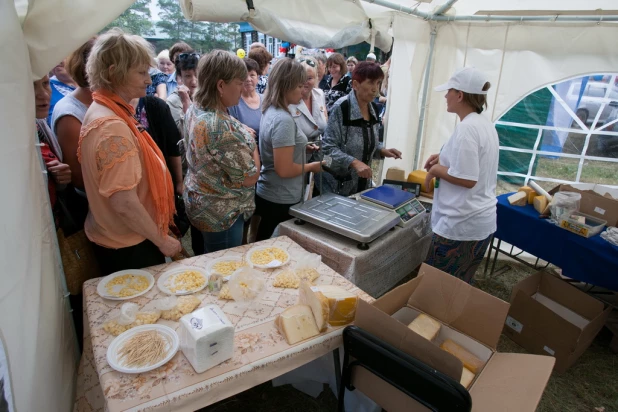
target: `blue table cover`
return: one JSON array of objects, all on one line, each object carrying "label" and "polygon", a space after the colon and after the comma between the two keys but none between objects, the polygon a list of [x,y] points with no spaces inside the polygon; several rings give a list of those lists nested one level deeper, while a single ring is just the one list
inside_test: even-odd
[{"label": "blue table cover", "polygon": [[561,268],[564,276],[580,281],[618,291],[618,247],[614,246],[597,235],[589,239],[570,232],[557,226],[546,219],[539,219],[539,214],[531,204],[524,207],[509,205],[507,198],[510,194],[498,196],[497,211],[497,229],[495,237]]}]

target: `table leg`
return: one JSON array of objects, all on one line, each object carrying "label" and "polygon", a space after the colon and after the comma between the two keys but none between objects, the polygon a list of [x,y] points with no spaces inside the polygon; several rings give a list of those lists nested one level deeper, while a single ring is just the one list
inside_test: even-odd
[{"label": "table leg", "polygon": [[341,383],[341,368],[340,357],[339,348],[337,348],[333,350],[334,363],[335,372],[336,384],[337,390],[339,390]]},{"label": "table leg", "polygon": [[498,239],[498,242],[494,256],[494,261],[493,259],[491,270],[489,276],[490,278],[492,274],[493,275],[497,261],[499,252],[500,252],[501,240],[502,239]]},{"label": "table leg", "polygon": [[493,233],[490,240],[490,244],[488,250],[488,254],[486,260],[485,268],[484,272],[484,276],[487,277],[487,273],[489,265],[489,262],[491,259],[492,250],[493,246],[494,236]]}]

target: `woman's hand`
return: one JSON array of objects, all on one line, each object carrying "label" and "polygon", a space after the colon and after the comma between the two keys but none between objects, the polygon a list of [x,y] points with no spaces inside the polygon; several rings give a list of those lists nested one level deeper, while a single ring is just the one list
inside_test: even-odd
[{"label": "woman's hand", "polygon": [[369,179],[372,177],[372,171],[370,167],[364,163],[356,159],[351,163],[351,166],[357,173],[359,177]]},{"label": "woman's hand", "polygon": [[171,236],[166,235],[163,239],[160,244],[157,245],[162,254],[168,257],[172,257],[178,254],[181,250],[181,243],[175,238]]},{"label": "woman's hand", "polygon": [[309,144],[311,145],[307,145],[306,148],[307,153],[312,153],[320,150],[320,148],[318,145],[314,144]]},{"label": "woman's hand", "polygon": [[425,163],[424,168],[429,172],[432,166],[439,163],[439,154],[432,154]]},{"label": "woman's hand", "polygon": [[179,85],[177,91],[179,96],[182,104],[183,106],[183,112],[186,113],[192,102],[191,103],[191,98],[189,88],[184,85]]},{"label": "woman's hand", "polygon": [[46,164],[48,171],[51,175],[56,183],[61,184],[66,184],[71,183],[71,171],[69,165],[62,163],[58,160],[54,160],[47,163]]},{"label": "woman's hand", "polygon": [[389,158],[401,159],[402,154],[399,150],[392,148],[390,149],[381,149],[380,154],[381,152],[382,157]]}]

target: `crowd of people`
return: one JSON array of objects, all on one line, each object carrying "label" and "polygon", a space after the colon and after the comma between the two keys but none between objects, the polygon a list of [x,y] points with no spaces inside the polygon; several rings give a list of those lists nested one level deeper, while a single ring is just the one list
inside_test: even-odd
[{"label": "crowd of people", "polygon": [[[38,137],[49,178],[49,192],[58,228],[69,218],[85,233],[98,264],[98,274],[105,275],[124,269],[147,267],[165,262],[165,258],[177,256],[183,250],[179,239],[190,229],[193,253],[202,254],[239,246],[245,242],[270,238],[278,224],[290,218],[289,207],[300,202],[302,190],[310,174],[323,174],[323,186],[314,188],[316,193],[331,192],[347,196],[372,186],[372,159],[401,158],[400,150],[385,147],[380,139],[389,63],[380,67],[373,57],[365,62],[336,53],[299,56],[275,60],[261,43],[253,44],[246,58],[218,49],[203,55],[181,42],[155,56],[153,48],[145,39],[114,29],[88,41],[54,69],[52,79],[46,77],[34,83]],[[58,92],[64,96],[53,101]],[[440,176],[434,167],[430,173]]]}]

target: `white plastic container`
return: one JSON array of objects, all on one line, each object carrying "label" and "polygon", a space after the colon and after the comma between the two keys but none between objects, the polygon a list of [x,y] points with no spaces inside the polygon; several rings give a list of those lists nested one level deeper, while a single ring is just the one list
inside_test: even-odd
[{"label": "white plastic container", "polygon": [[234,351],[234,327],[220,308],[216,305],[208,305],[182,317],[180,321],[180,328],[178,332],[180,340],[180,348],[197,373],[201,373],[231,358]]},{"label": "white plastic container", "polygon": [[565,229],[581,236],[588,238],[594,236],[602,231],[607,223],[607,221],[599,219],[589,215],[580,212],[576,212],[568,215],[563,215],[560,221],[560,226]]}]

